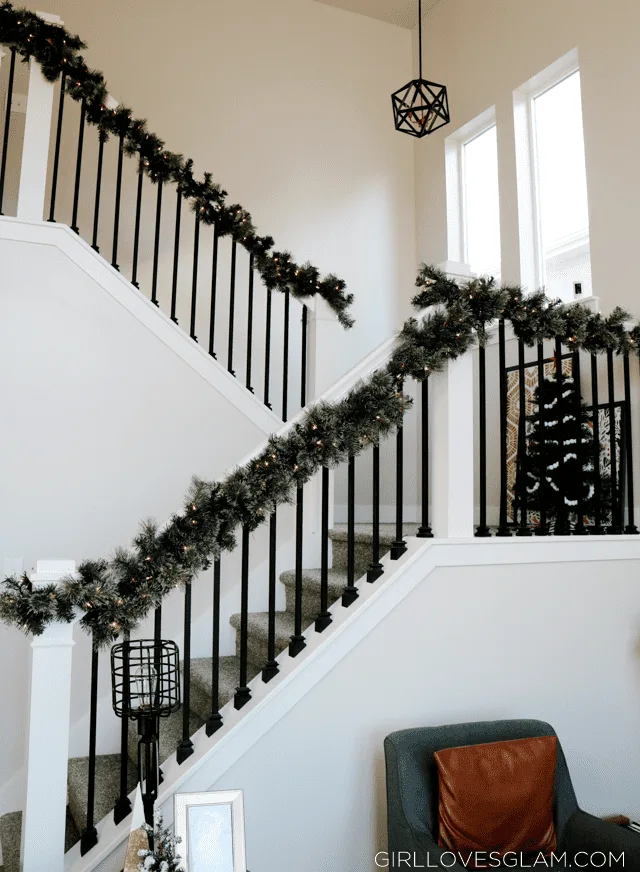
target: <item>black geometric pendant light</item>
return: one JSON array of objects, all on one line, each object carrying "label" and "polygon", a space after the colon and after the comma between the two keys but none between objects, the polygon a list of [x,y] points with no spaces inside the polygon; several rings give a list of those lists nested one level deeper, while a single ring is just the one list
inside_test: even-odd
[{"label": "black geometric pendant light", "polygon": [[422,0],[418,0],[419,12],[419,78],[409,82],[391,95],[396,130],[420,138],[431,133],[449,123],[450,119],[447,91],[445,86],[424,80],[422,76]]}]

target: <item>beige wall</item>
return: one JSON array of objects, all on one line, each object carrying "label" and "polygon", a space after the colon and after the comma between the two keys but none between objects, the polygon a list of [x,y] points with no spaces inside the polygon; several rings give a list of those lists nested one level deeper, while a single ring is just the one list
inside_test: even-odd
[{"label": "beige wall", "polygon": [[[43,9],[60,14],[68,27],[88,41],[87,63],[104,71],[113,96],[134,108],[172,149],[194,158],[197,174],[207,170],[229,191],[229,203],[240,202],[252,212],[259,231],[274,235],[277,247],[289,249],[300,262],[310,261],[345,278],[356,297],[356,329],[342,336],[338,355],[343,371],[391,334],[407,315],[415,262],[414,166],[412,141],[394,132],[389,94],[411,75],[411,40],[407,30],[307,0],[191,0],[178,6],[163,0],[148,4],[113,0],[79,3],[74,0],[45,0]],[[95,169],[87,167],[87,181],[93,198]]]},{"label": "beige wall", "polygon": [[630,279],[630,254],[636,250],[640,218],[640,174],[637,155],[640,126],[638,86],[640,79],[640,56],[636,48],[640,29],[640,5],[634,0],[537,0],[444,0],[428,15],[424,47],[425,77],[448,85],[453,124],[416,146],[417,183],[418,258],[441,262],[447,255],[444,166],[444,137],[495,103],[497,116],[500,170],[503,271],[504,280],[519,280],[519,257],[512,91],[574,47],[578,47],[581,76],[587,175],[591,226],[591,251],[594,295],[600,295],[605,311],[618,303],[640,313],[634,281]]}]

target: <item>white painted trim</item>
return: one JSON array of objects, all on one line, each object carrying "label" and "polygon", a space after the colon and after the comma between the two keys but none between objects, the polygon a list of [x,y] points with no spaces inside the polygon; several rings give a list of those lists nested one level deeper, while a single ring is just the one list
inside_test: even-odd
[{"label": "white painted trim", "polygon": [[464,158],[463,150],[466,145],[496,125],[496,105],[490,107],[445,138],[446,207],[447,215],[447,238],[448,260],[465,263],[468,259],[466,221]]},{"label": "white painted trim", "polygon": [[[266,686],[258,675],[251,684],[254,701],[238,713],[231,702],[223,709],[224,726],[209,740],[202,728],[194,737],[194,753],[186,766],[178,767],[173,756],[163,767],[164,779],[158,803],[167,824],[171,824],[173,795],[176,791],[205,791],[271,729],[364,638],[420,583],[426,583],[433,570],[441,567],[540,564],[618,560],[640,560],[640,536],[621,537],[596,536],[583,539],[560,537],[547,539],[425,540],[407,538],[408,551],[397,563],[383,557],[386,573],[376,585],[361,583],[359,601],[348,610],[337,604],[331,610],[335,620],[323,634],[310,633],[304,655],[294,659],[281,655],[281,673]],[[122,856],[130,828],[126,820],[116,828],[111,815],[98,824],[99,842],[89,857],[81,858],[77,844],[66,856],[65,872],[84,872],[99,868],[101,872],[118,872],[122,867]],[[518,585],[518,574],[514,573],[514,585]]]},{"label": "white painted trim", "polygon": [[252,394],[218,362],[213,358],[166,315],[150,303],[146,297],[67,226],[63,224],[0,217],[0,239],[10,240],[54,247],[67,257],[73,264],[94,280],[98,288],[109,295],[208,383],[213,388],[229,399],[242,414],[267,436],[282,426],[282,420]]},{"label": "white painted trim", "polygon": [[[72,675],[73,634],[75,621],[68,623],[55,622],[48,625],[40,635],[32,638],[26,764],[26,792],[25,809],[22,822],[21,867],[24,872],[37,872],[45,868],[54,872],[62,872],[64,865],[64,837],[66,821],[68,753],[69,746]],[[37,571],[30,576],[35,589],[75,574],[75,562],[67,560],[49,560],[37,562]]]},{"label": "white painted trim", "polygon": [[[578,48],[574,48],[515,90],[513,95],[519,229],[521,268],[521,284],[530,290],[543,286],[546,278],[545,259],[542,243],[542,231],[539,201],[539,186],[534,104],[535,99],[579,70]],[[587,228],[587,241],[590,232]],[[547,257],[554,254],[547,252]]]},{"label": "white painted trim", "polygon": [[54,83],[46,80],[41,71],[40,64],[31,58],[29,64],[29,81],[20,174],[17,214],[20,218],[36,220],[42,220],[46,193],[47,166],[54,92]]}]

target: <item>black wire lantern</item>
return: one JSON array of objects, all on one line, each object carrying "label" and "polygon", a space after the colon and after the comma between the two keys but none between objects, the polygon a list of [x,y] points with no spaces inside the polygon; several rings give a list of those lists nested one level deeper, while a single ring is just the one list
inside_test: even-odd
[{"label": "black wire lantern", "polygon": [[158,795],[159,775],[158,745],[159,719],[168,717],[180,708],[180,680],[178,647],[174,642],[163,640],[133,640],[117,644],[111,649],[112,703],[115,714],[120,717],[138,721],[138,778],[141,788],[146,822],[153,827],[153,808]]},{"label": "black wire lantern", "polygon": [[419,77],[406,84],[391,95],[396,130],[419,138],[434,132],[450,122],[450,118],[447,91],[445,86],[422,79],[422,0],[418,0],[419,10]]}]

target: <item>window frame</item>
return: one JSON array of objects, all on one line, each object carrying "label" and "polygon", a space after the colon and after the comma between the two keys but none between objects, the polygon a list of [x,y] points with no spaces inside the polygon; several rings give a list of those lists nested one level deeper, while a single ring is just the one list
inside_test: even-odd
[{"label": "window frame", "polygon": [[542,241],[542,219],[540,211],[540,186],[534,101],[557,85],[576,73],[580,73],[578,49],[574,48],[518,88],[513,92],[514,128],[516,151],[516,165],[521,276],[521,283],[531,290],[544,286],[546,277],[545,257]]},{"label": "window frame", "polygon": [[469,265],[468,256],[468,249],[465,194],[464,151],[465,146],[492,128],[497,126],[495,105],[486,110],[445,138],[445,162],[447,221],[447,240],[448,260]]}]

